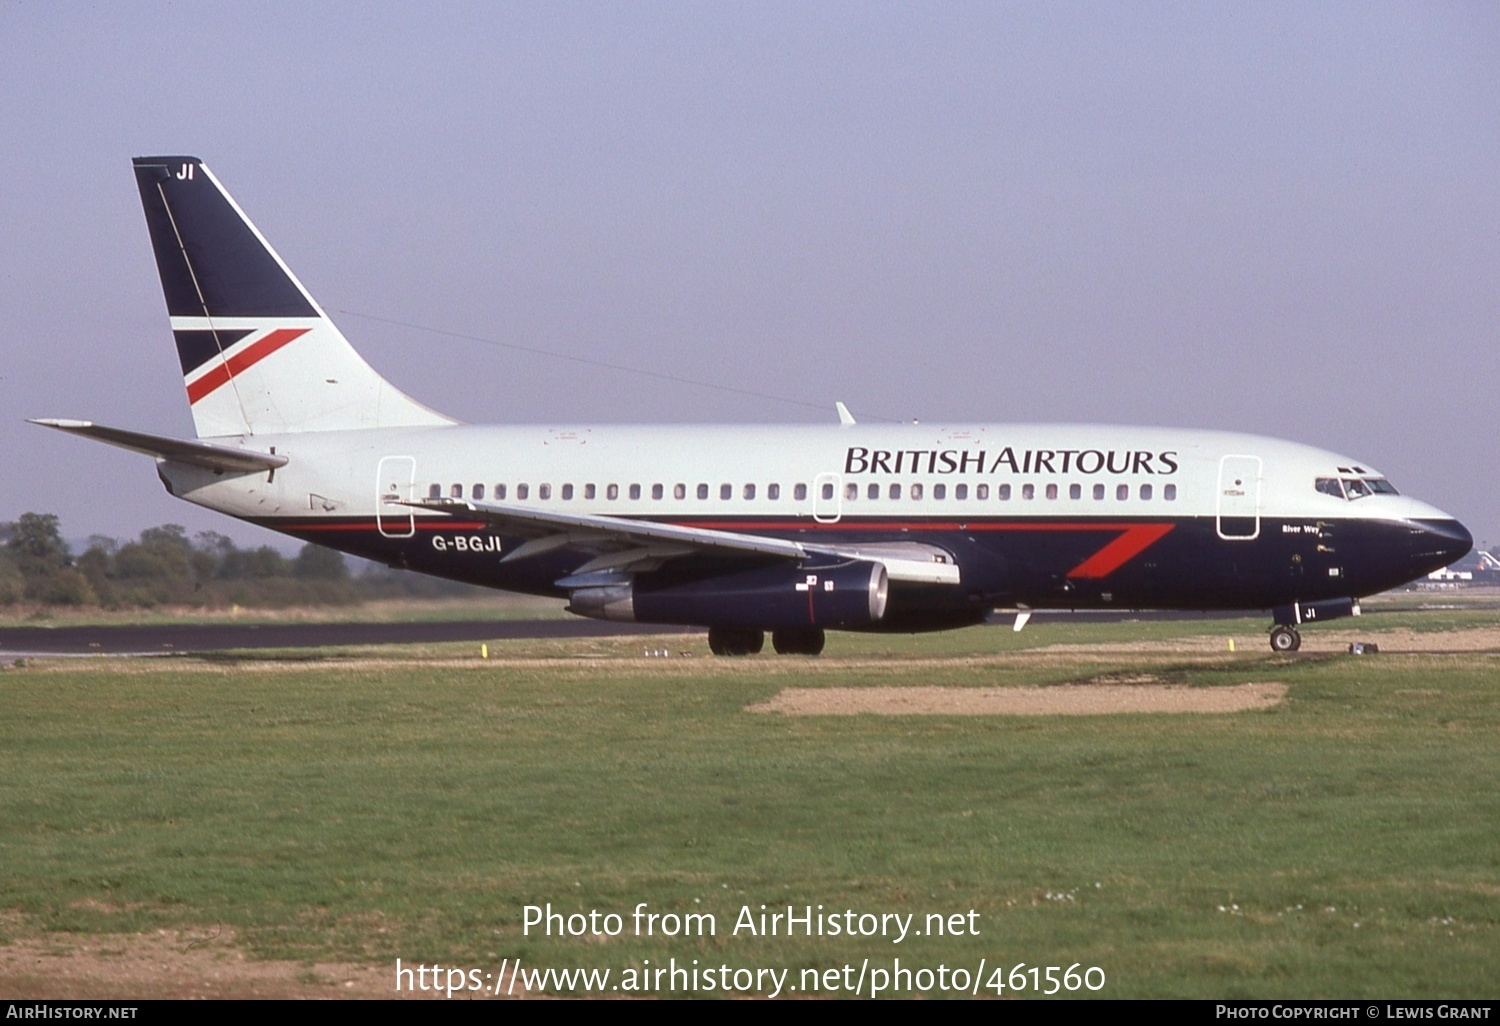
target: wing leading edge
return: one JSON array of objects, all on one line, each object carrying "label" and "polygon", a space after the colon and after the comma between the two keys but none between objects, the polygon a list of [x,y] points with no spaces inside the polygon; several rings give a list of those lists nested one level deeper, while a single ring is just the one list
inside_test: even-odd
[{"label": "wing leading edge", "polygon": [[518,560],[571,545],[599,553],[573,572],[578,575],[608,570],[645,570],[665,560],[690,555],[725,557],[758,557],[794,561],[827,556],[880,562],[892,581],[954,585],[960,584],[960,569],[944,549],[919,543],[828,545],[631,518],[582,514],[459,499],[430,499],[400,503],[417,508],[476,517],[505,532],[530,539],[506,555],[502,561]]}]

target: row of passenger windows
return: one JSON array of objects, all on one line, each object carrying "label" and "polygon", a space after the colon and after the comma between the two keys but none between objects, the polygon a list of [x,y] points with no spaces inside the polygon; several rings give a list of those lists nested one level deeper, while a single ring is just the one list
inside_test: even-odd
[{"label": "row of passenger windows", "polygon": [[[842,496],[843,502],[856,502],[863,496],[868,502],[880,499],[901,500],[904,485],[869,483],[862,492],[859,483],[844,484]],[[994,494],[999,501],[1010,501],[1016,493],[1023,502],[1038,498],[1038,487],[1030,483],[1024,484],[1014,493],[1011,483],[995,485]],[[923,500],[929,493],[922,482],[909,484],[904,493],[910,500]],[[948,499],[949,485],[937,482],[930,489],[930,499],[940,501]],[[961,483],[952,486],[952,497],[956,502],[970,499],[970,485]],[[1156,494],[1151,482],[1137,485],[1136,496],[1143,501],[1151,501]],[[514,500],[521,501],[533,498],[529,483],[519,483],[514,486]],[[545,502],[553,497],[552,485],[543,482],[535,487],[535,499]],[[1122,483],[1114,486],[1113,493],[1117,502],[1131,499],[1131,485]],[[987,501],[991,495],[991,486],[986,483],[973,486],[974,500]],[[487,485],[476,483],[469,488],[469,497],[476,501],[486,500]],[[1104,483],[1095,483],[1091,489],[1092,500],[1104,501],[1110,491]],[[1060,485],[1046,484],[1040,492],[1048,501],[1061,498]],[[718,486],[718,499],[725,502],[734,498],[735,486],[726,483]],[[638,501],[643,498],[643,485],[630,483],[625,490],[629,500]],[[604,487],[604,499],[614,502],[620,498],[621,485],[609,484]],[[832,501],[835,496],[835,484],[825,481],[819,490],[822,501]],[[765,486],[765,499],[773,501],[781,499],[781,485],[773,483]],[[742,499],[754,500],[758,493],[756,484],[746,483],[739,489]],[[502,482],[493,487],[493,500],[504,501],[509,497],[508,486]],[[1069,500],[1083,499],[1083,485],[1074,483],[1066,486]],[[1161,488],[1161,498],[1166,501],[1176,501],[1177,485],[1167,484]],[[559,486],[560,499],[566,501],[575,499],[575,487],[570,483]],[[582,500],[598,499],[597,485],[589,483],[582,486]],[[664,500],[667,487],[658,483],[649,486],[652,500]],[[687,485],[679,483],[672,486],[672,497],[677,500],[686,500],[688,492]],[[709,500],[711,490],[707,483],[699,483],[694,490],[697,500]],[[799,482],[792,490],[794,500],[805,501],[809,486]],[[465,486],[455,483],[449,487],[449,498],[465,498]],[[429,486],[429,499],[442,499],[442,485],[434,483]]]}]

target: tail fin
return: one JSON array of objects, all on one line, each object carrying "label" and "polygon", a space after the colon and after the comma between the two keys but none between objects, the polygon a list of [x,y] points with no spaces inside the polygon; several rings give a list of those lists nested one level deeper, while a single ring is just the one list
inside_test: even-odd
[{"label": "tail fin", "polygon": [[133,163],[198,437],[385,427],[446,425],[454,422],[418,403],[383,380],[356,352],[204,164],[194,156],[136,157]]}]

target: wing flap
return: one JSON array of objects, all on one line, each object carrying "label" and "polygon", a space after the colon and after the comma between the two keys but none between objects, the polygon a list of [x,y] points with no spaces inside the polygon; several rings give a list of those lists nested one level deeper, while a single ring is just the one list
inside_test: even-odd
[{"label": "wing flap", "polygon": [[882,563],[894,581],[958,585],[961,571],[944,549],[920,543],[876,543],[861,545],[823,545],[714,529],[659,523],[631,518],[583,514],[441,497],[405,503],[413,507],[478,517],[505,531],[534,539],[514,550],[507,558],[519,559],[553,550],[567,543],[600,553],[574,574],[609,570],[644,569],[646,564],[687,555],[754,556],[797,561],[815,555],[829,555]]}]

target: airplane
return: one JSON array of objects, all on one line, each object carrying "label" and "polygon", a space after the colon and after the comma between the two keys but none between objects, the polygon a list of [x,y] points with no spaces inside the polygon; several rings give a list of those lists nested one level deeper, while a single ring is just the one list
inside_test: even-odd
[{"label": "airplane", "polygon": [[1472,535],[1457,519],[1396,489],[1366,462],[1290,441],[1219,431],[1092,425],[859,423],[840,402],[837,424],[790,426],[472,425],[435,412],[398,390],[364,361],[200,158],[152,155],[133,162],[195,428],[195,439],[162,437],[75,420],[41,419],[32,422],[152,456],[171,495],[299,539],[398,567],[510,591],[566,598],[569,612],[594,618],[707,628],[710,649],[721,657],[758,653],[769,630],[777,653],[817,655],[828,631],[915,632],[965,627],[1013,608],[1018,631],[1034,610],[1270,610],[1272,651],[1298,650],[1301,624],[1360,613],[1359,599],[1446,567],[1471,549]]}]

